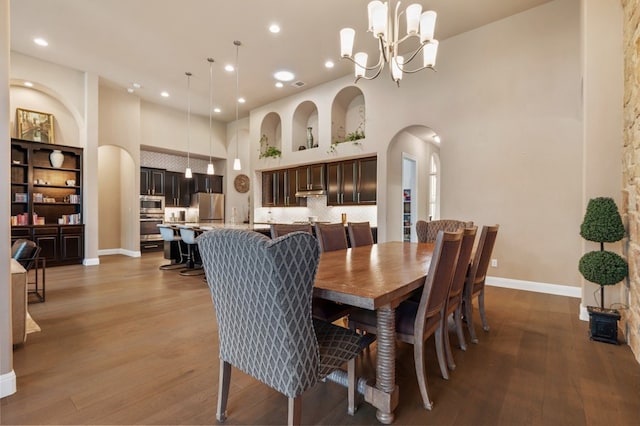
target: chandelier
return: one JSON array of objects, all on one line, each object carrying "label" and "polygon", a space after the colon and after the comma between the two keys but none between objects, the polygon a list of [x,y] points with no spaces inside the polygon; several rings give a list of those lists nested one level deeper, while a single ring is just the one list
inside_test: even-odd
[{"label": "chandelier", "polygon": [[[353,47],[355,36],[355,30],[351,28],[343,28],[340,32],[341,56],[352,61],[355,65],[355,82],[362,78],[369,80],[377,78],[380,74],[387,62],[391,70],[391,78],[399,85],[404,73],[414,73],[428,68],[434,70],[438,46],[438,41],[434,39],[434,33],[437,14],[433,11],[422,12],[422,6],[418,4],[411,4],[403,11],[399,11],[401,2],[397,2],[392,16],[389,9],[389,2],[376,1],[368,3],[368,30],[379,43],[379,59],[377,64],[371,67],[367,66],[368,55],[364,52],[358,52],[353,56]],[[399,48],[402,43],[411,39],[419,39],[419,46],[405,56],[399,55]],[[411,69],[407,67],[422,51],[422,65]],[[406,34],[400,38],[400,19],[402,15],[406,15]],[[368,70],[372,72],[367,75]]]}]

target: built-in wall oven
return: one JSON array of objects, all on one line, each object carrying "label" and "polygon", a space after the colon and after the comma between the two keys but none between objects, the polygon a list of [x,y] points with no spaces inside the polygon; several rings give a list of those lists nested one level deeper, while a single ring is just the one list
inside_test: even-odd
[{"label": "built-in wall oven", "polygon": [[140,247],[142,251],[147,251],[157,249],[162,249],[162,236],[157,225],[164,224],[164,214],[165,200],[163,196],[140,195]]}]

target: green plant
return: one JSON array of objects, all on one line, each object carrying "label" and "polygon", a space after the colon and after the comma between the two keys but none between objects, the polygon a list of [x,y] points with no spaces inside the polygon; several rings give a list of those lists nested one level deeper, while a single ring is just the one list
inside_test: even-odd
[{"label": "green plant", "polygon": [[264,133],[260,139],[260,150],[259,159],[266,158],[277,158],[281,156],[281,151],[277,147],[269,145],[268,138]]},{"label": "green plant", "polygon": [[604,250],[604,242],[612,243],[621,240],[624,236],[624,228],[620,215],[613,199],[606,197],[599,197],[590,200],[588,204],[580,231],[580,235],[587,240],[600,243],[600,251],[592,251],[583,255],[579,262],[579,271],[586,280],[600,285],[601,298],[601,309],[604,309],[604,286],[617,284],[628,275],[628,265],[624,258],[616,253]]}]

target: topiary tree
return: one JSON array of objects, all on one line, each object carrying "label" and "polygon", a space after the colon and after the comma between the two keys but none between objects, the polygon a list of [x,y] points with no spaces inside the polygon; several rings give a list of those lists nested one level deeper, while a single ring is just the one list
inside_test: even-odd
[{"label": "topiary tree", "polygon": [[628,264],[619,254],[604,250],[604,243],[620,241],[624,236],[624,227],[617,206],[612,198],[600,197],[589,201],[580,231],[580,235],[587,240],[600,243],[600,251],[592,251],[584,255],[579,262],[579,270],[585,279],[600,285],[601,301],[601,309],[604,309],[604,286],[617,284],[628,275]]}]

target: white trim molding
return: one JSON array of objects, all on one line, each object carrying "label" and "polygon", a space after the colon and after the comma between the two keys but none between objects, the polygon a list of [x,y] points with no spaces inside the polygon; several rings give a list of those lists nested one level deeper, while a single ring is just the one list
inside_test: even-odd
[{"label": "white trim molding", "polygon": [[14,394],[16,391],[16,376],[13,370],[11,372],[1,375],[0,376],[0,399],[10,395]]},{"label": "white trim molding", "polygon": [[[507,288],[556,295],[571,297],[581,299],[582,295],[582,288],[556,284],[543,283],[512,279],[497,277],[493,277],[487,276],[486,280],[486,284],[491,286]],[[586,307],[580,304],[579,319],[585,321],[589,319]]]},{"label": "white trim molding", "polygon": [[99,259],[100,258],[85,258],[83,261],[83,265],[86,266],[96,266],[100,264]]},{"label": "white trim molding", "polygon": [[99,256],[114,255],[123,255],[131,257],[141,257],[141,253],[142,252],[138,251],[129,250],[121,248],[118,248],[114,249],[108,249],[98,250],[98,254]]}]

